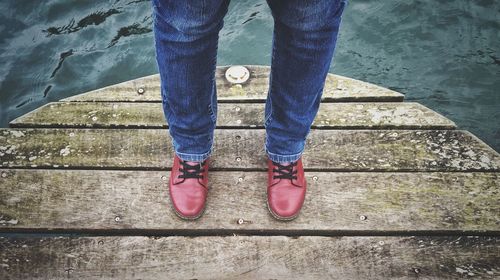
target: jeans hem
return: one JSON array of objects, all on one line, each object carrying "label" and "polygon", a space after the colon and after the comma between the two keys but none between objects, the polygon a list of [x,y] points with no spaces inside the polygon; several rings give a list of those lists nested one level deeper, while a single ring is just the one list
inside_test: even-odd
[{"label": "jeans hem", "polygon": [[214,146],[213,140],[210,144],[210,148],[207,152],[200,154],[186,153],[178,152],[175,148],[175,140],[172,139],[175,154],[182,160],[187,161],[201,162],[210,157],[213,152]]},{"label": "jeans hem", "polygon": [[195,154],[183,153],[175,152],[175,153],[181,160],[188,161],[201,162],[208,158],[212,154],[212,150],[211,148],[208,152],[201,154]]},{"label": "jeans hem", "polygon": [[296,154],[288,155],[282,155],[270,152],[267,148],[268,147],[265,147],[265,151],[269,159],[270,159],[275,162],[282,163],[289,162],[293,162],[299,159],[302,155],[304,150]]}]

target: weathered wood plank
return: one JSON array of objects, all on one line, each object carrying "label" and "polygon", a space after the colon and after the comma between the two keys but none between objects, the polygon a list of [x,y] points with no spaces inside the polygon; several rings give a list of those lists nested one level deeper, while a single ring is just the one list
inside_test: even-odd
[{"label": "weathered wood plank", "polygon": [[[328,74],[325,82],[325,86],[322,98],[324,102],[337,101],[402,101],[405,95],[376,85],[353,79],[333,74]],[[156,74],[110,86],[63,99],[65,101],[161,101],[159,74]],[[231,66],[218,66],[216,72],[216,77],[217,91],[219,100],[259,100],[262,102],[266,99],[268,88],[270,66],[249,65],[245,65],[250,71],[250,78],[244,84],[232,84],[225,79],[225,71]]]},{"label": "weathered wood plank", "polygon": [[[288,234],[292,232],[321,232],[325,234],[404,232],[450,232],[500,232],[500,192],[500,173],[420,172],[413,173],[399,172],[355,172],[347,173],[307,171],[306,176],[308,188],[304,205],[299,216],[291,223],[284,223],[273,218],[266,208],[266,172],[230,171],[214,171],[209,173],[210,192],[205,212],[198,223],[187,223],[176,216],[170,208],[168,193],[169,171],[52,170],[0,169],[0,230],[7,231],[25,230],[102,231],[131,229],[138,230],[186,233],[204,231],[222,232],[233,231],[237,232],[260,231]],[[243,219],[243,224],[238,223],[238,219]]]},{"label": "weathered wood plank", "polygon": [[[113,127],[141,127],[158,128],[167,127],[161,103],[88,102],[53,102],[45,105],[33,111],[14,120],[10,123],[10,127],[100,127],[104,128]],[[311,127],[316,128],[377,128],[406,129],[453,129],[457,126],[450,120],[431,110],[417,103],[397,102],[384,103],[380,102],[372,103],[322,103]],[[217,123],[219,128],[236,127],[254,127],[263,128],[264,112],[264,103],[247,103],[243,104],[233,103],[219,103],[218,108],[218,118]]]},{"label": "weathered wood plank", "polygon": [[500,239],[496,237],[426,237],[325,237],[315,236],[294,238],[282,236],[239,236],[183,237],[179,236],[165,237],[90,237],[0,238],[0,244],[3,249],[0,253],[0,275],[4,279],[64,279],[68,278],[83,279],[109,278],[118,279],[391,279],[452,279],[465,278],[498,279],[500,275]]},{"label": "weathered wood plank", "polygon": [[[366,170],[467,171],[498,171],[500,167],[500,155],[467,131],[447,130],[315,130],[311,130],[307,140],[303,158],[304,166],[309,169],[342,170],[362,171]],[[61,129],[29,128],[27,129],[0,129],[0,162],[2,167],[60,167],[83,168],[137,168],[142,169],[171,167],[173,152],[167,129]],[[211,167],[215,168],[266,169],[266,156],[264,152],[265,129],[215,129],[214,150]]]}]

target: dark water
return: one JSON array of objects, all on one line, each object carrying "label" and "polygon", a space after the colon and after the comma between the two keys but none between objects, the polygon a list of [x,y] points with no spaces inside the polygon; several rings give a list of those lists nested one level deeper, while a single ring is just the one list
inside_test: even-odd
[{"label": "dark water", "polygon": [[[419,1],[397,0],[351,0],[345,12],[334,61],[330,72],[374,83],[404,93],[406,101],[417,101],[455,121],[460,129],[469,130],[498,151],[500,151],[500,27],[500,0]],[[108,1],[52,0],[43,1],[2,0],[0,6],[0,127],[7,127],[9,121],[46,103],[83,92],[157,72],[151,28],[151,9],[149,0],[112,0]],[[255,64],[270,65],[272,18],[266,1],[232,0],[220,38],[218,65]]]}]

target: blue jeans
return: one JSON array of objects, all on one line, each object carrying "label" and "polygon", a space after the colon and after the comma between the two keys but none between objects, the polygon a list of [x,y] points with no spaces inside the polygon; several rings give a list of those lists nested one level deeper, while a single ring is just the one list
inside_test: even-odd
[{"label": "blue jeans", "polygon": [[[269,87],[263,119],[266,132],[264,151],[271,160],[282,163],[298,160],[304,151],[306,138],[310,131],[310,127],[318,111],[325,81],[334,53],[343,10],[347,4],[347,0],[267,0],[274,20],[271,69],[269,80]],[[215,76],[219,32],[223,26],[223,19],[228,9],[229,0],[153,0],[153,25],[157,60],[161,81],[161,92],[164,115],[169,125],[169,131],[175,152],[182,160],[193,161],[203,161],[212,154],[214,134],[217,118],[217,96]]]}]

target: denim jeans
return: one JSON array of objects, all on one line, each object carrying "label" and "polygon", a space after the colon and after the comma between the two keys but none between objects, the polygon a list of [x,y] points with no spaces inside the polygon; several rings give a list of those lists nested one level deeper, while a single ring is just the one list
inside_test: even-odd
[{"label": "denim jeans", "polygon": [[[347,4],[347,0],[267,0],[274,22],[272,46],[271,70],[269,78],[269,89],[265,105],[263,120],[266,132],[264,151],[271,160],[282,163],[298,160],[304,151],[306,138],[310,131],[310,127],[318,111],[326,77],[333,57],[343,10]],[[217,122],[217,94],[215,78],[219,32],[223,26],[223,19],[228,10],[229,0],[200,0],[190,1],[168,0],[153,0],[153,26],[157,60],[161,81],[161,92],[164,115],[169,125],[169,132],[175,152],[182,160],[193,161],[203,161],[213,153],[214,130]]]}]

